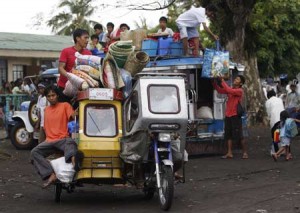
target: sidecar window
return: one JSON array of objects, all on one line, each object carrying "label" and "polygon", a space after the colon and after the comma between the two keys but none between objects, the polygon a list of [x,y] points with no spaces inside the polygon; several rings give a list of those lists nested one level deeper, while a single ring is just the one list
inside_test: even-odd
[{"label": "sidecar window", "polygon": [[139,113],[138,95],[137,91],[134,91],[130,97],[130,99],[126,104],[125,108],[126,118],[126,130],[127,132],[131,131],[132,128],[138,117]]},{"label": "sidecar window", "polygon": [[94,137],[115,137],[117,134],[117,124],[116,111],[115,107],[111,106],[95,105],[87,105],[85,109],[85,133],[87,136]]},{"label": "sidecar window", "polygon": [[176,114],[180,112],[180,109],[179,94],[177,86],[173,85],[149,85],[148,90],[148,95],[149,109],[152,113],[157,114]]}]

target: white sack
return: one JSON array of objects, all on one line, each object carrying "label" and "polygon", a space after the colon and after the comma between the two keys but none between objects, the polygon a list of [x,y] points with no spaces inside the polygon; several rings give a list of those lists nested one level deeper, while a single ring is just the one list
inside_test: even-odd
[{"label": "white sack", "polygon": [[204,119],[213,119],[213,115],[212,110],[210,107],[204,106],[202,107],[200,107],[197,111],[197,118]]},{"label": "white sack", "polygon": [[75,172],[74,168],[72,164],[73,163],[66,163],[65,161],[65,157],[60,157],[60,158],[50,161],[52,167],[55,173],[57,178],[62,182],[64,183],[68,183],[72,182]]}]

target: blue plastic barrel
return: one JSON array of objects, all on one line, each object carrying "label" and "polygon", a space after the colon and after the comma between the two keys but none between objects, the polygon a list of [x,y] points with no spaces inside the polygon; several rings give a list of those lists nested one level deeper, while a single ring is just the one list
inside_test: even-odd
[{"label": "blue plastic barrel", "polygon": [[169,37],[165,38],[162,37],[158,39],[158,55],[165,55],[170,54],[170,45],[173,40],[174,39]]},{"label": "blue plastic barrel", "polygon": [[173,56],[179,56],[183,55],[183,43],[181,42],[171,42],[170,45],[170,54]]}]

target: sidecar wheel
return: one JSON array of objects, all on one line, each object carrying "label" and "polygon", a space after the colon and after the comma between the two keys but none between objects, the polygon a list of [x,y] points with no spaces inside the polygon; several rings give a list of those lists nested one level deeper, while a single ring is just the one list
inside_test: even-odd
[{"label": "sidecar wheel", "polygon": [[56,203],[60,203],[61,199],[62,188],[62,184],[60,183],[56,183],[55,186],[55,201]]}]

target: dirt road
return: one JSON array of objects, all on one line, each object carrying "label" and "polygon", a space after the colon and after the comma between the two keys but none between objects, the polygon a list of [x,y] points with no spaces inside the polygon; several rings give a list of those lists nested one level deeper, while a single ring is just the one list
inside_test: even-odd
[{"label": "dirt road", "polygon": [[[237,152],[233,160],[223,160],[218,156],[197,157],[190,160],[186,167],[187,183],[176,185],[174,202],[170,212],[241,213],[255,212],[266,213],[300,213],[300,138],[296,138],[292,143],[293,160],[286,162],[282,158],[276,164],[269,155],[269,130],[265,128],[256,128],[250,130],[251,137],[249,138],[250,160],[240,160],[241,154]],[[133,187],[127,188],[119,188],[107,186],[87,186],[76,189],[75,193],[69,194],[63,191],[61,204],[57,204],[53,202],[54,194],[53,188],[45,190],[41,190],[41,181],[29,163],[29,151],[18,151],[13,148],[9,140],[0,141],[0,213],[28,212],[32,213],[37,212],[73,213],[82,212],[158,212],[159,208],[157,195],[150,201],[144,199],[142,192],[137,190]]]}]

